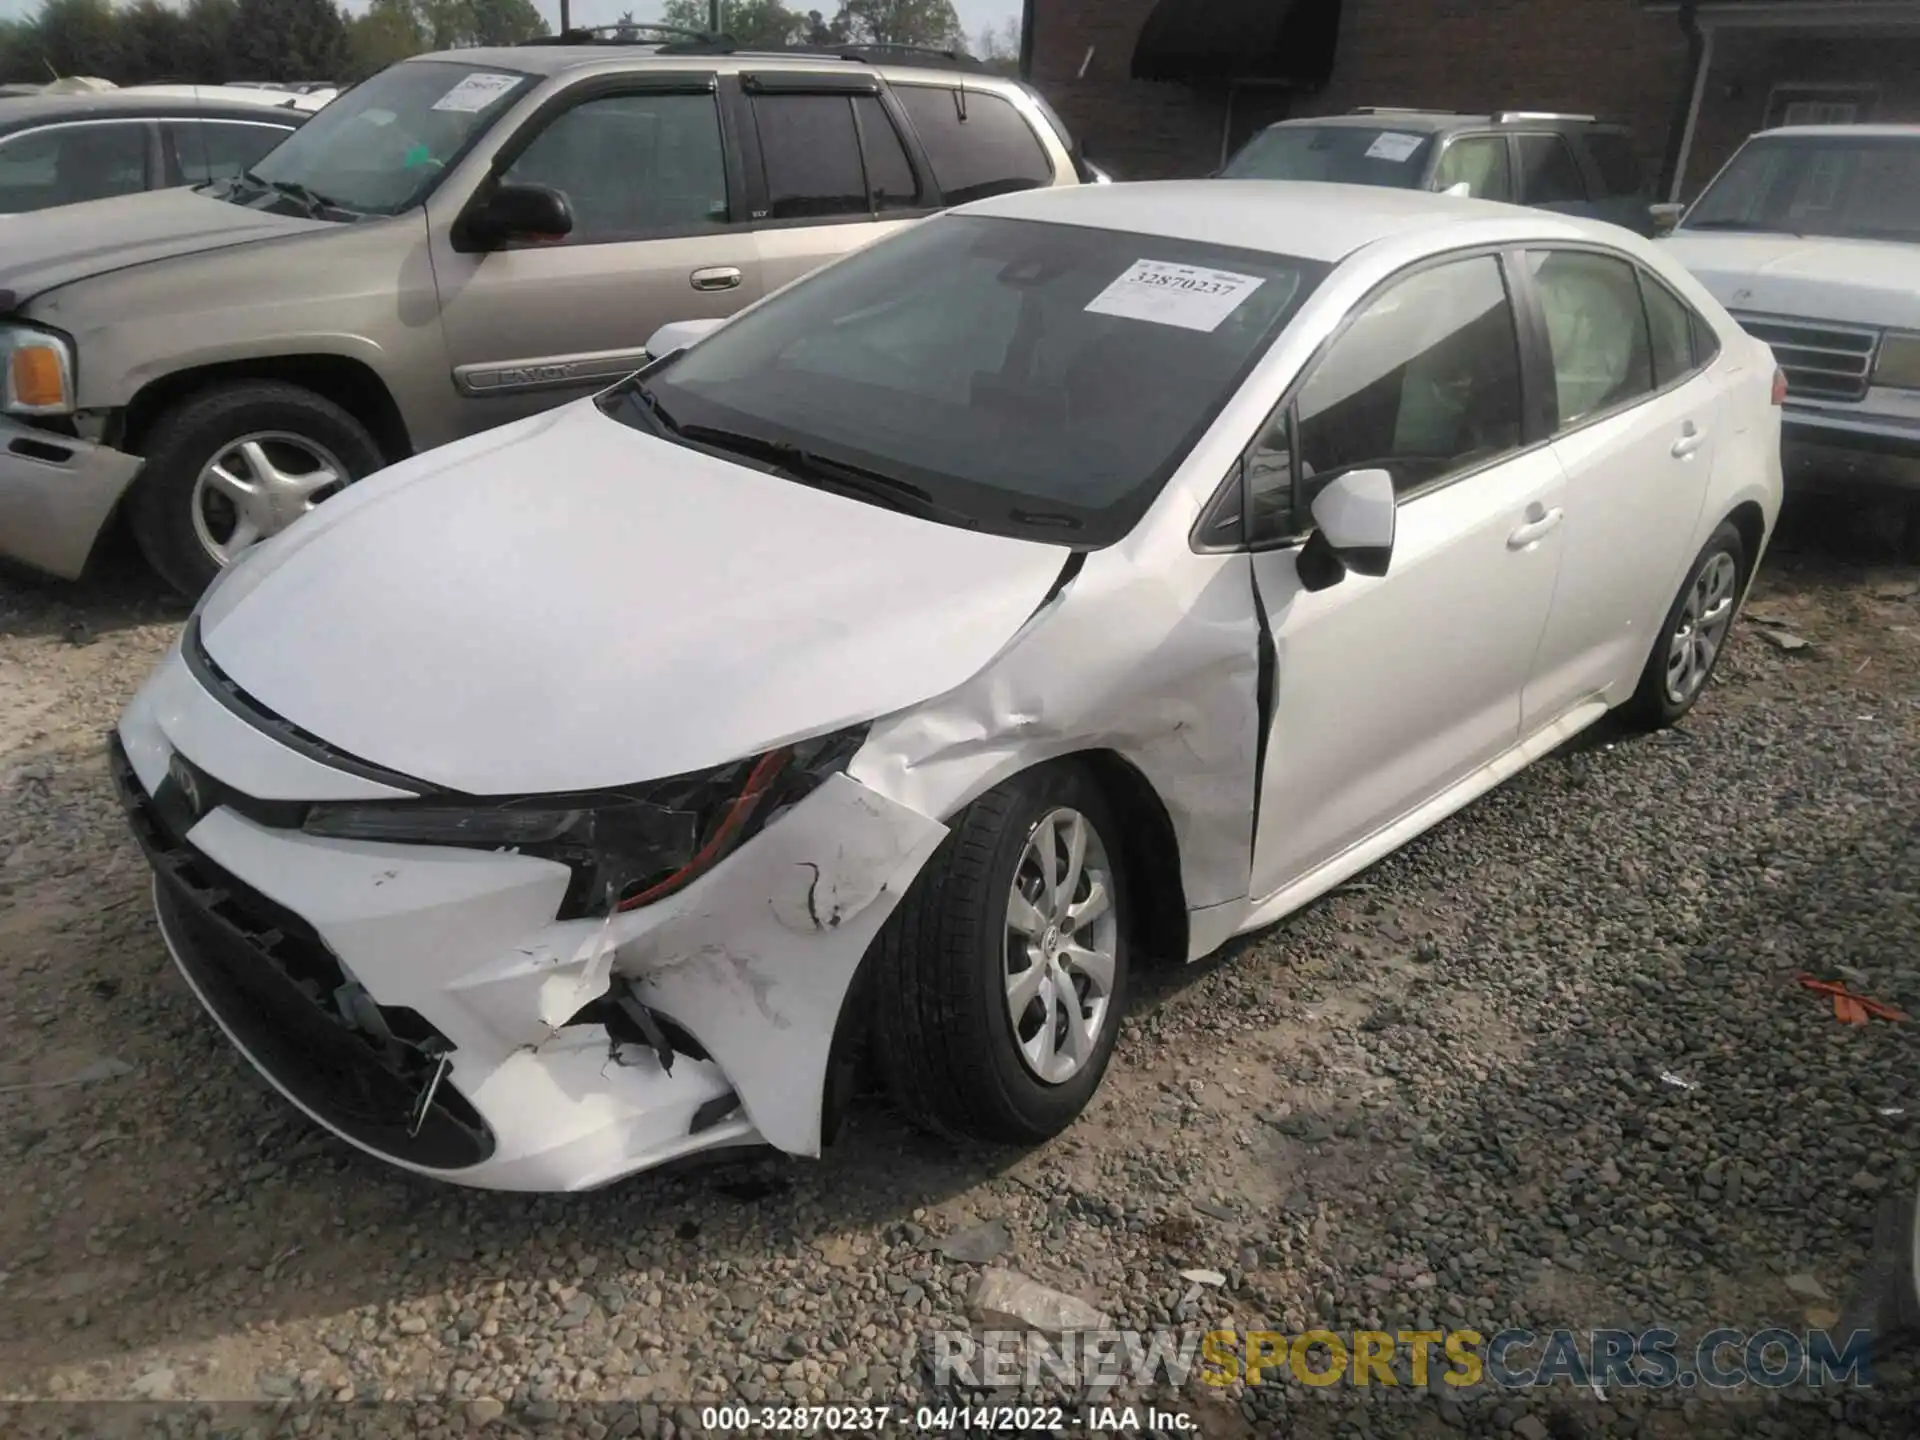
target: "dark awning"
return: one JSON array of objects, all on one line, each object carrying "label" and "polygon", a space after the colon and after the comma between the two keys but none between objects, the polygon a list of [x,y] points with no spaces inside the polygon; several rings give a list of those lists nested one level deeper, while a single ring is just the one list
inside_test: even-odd
[{"label": "dark awning", "polygon": [[1281,81],[1316,87],[1325,84],[1332,73],[1340,18],[1341,0],[1158,0],[1138,37],[1130,71],[1134,79],[1183,82],[1248,80]]}]

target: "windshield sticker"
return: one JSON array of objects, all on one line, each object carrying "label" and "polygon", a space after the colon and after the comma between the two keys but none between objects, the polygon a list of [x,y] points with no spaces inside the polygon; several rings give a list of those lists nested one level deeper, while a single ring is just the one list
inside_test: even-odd
[{"label": "windshield sticker", "polygon": [[376,127],[384,127],[393,123],[397,118],[396,113],[389,110],[371,109],[363,112],[359,118],[363,123]]},{"label": "windshield sticker", "polygon": [[1144,259],[1138,261],[1084,307],[1086,312],[1128,318],[1203,332],[1214,332],[1256,290],[1265,283],[1264,279],[1215,269]]},{"label": "windshield sticker", "polygon": [[1381,132],[1365,152],[1366,158],[1380,158],[1402,163],[1408,160],[1422,145],[1424,137],[1397,132]]},{"label": "windshield sticker", "polygon": [[481,111],[515,87],[521,78],[515,75],[481,72],[468,75],[433,104],[432,110],[473,113]]}]

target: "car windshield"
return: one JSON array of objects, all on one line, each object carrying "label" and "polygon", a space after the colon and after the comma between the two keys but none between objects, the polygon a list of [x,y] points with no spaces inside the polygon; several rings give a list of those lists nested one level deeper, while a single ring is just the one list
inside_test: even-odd
[{"label": "car windshield", "polygon": [[655,371],[643,372],[601,399],[606,412],[637,426],[772,464],[790,477],[971,528],[1092,548],[1124,537],[1329,266],[1270,253],[1108,230],[978,216],[937,217],[863,250],[742,315]]},{"label": "car windshield", "polygon": [[1256,135],[1223,167],[1220,178],[1312,181],[1408,188],[1418,186],[1434,141],[1433,135],[1393,129],[1389,126],[1337,125],[1316,126],[1285,124],[1270,127]]},{"label": "car windshield", "polygon": [[1745,145],[1695,204],[1682,223],[1686,230],[1748,231],[1885,240],[1920,243],[1920,137],[1834,135],[1758,137]]},{"label": "car windshield", "polygon": [[230,201],[339,219],[398,214],[422,202],[442,174],[533,82],[532,76],[437,60],[398,63],[334,99],[242,177],[216,183],[213,192]]}]

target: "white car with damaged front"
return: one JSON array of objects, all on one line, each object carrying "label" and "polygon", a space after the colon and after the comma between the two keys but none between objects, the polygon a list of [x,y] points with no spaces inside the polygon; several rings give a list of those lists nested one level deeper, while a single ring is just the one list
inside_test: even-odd
[{"label": "white car with damaged front", "polygon": [[424,455],[349,488],[222,577],[117,728],[113,771],[154,871],[161,931],[186,979],[239,1048],[295,1105],[351,1142],[408,1168],[481,1187],[585,1189],[695,1150],[759,1142],[814,1155],[830,1132],[841,1080],[864,1055],[909,1116],[940,1130],[1028,1143],[1066,1127],[1100,1084],[1138,961],[1197,957],[1306,903],[1619,705],[1647,724],[1671,723],[1697,701],[1774,523],[1780,487],[1773,362],[1688,275],[1624,230],[1466,200],[1347,187],[1206,181],[1007,195],[924,222],[766,299],[591,400]]}]

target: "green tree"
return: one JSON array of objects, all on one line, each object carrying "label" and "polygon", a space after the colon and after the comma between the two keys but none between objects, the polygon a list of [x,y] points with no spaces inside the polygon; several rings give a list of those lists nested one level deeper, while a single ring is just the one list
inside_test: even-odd
[{"label": "green tree", "polygon": [[276,81],[337,79],[351,60],[345,15],[331,0],[238,0],[229,47],[237,75],[233,78]]},{"label": "green tree", "polygon": [[414,0],[372,0],[367,11],[350,21],[348,37],[350,56],[348,77],[357,80],[385,68],[389,65],[430,48],[429,36]]},{"label": "green tree", "polygon": [[839,20],[853,41],[885,45],[912,45],[965,50],[966,38],[950,0],[843,0]]},{"label": "green tree", "polygon": [[51,72],[63,76],[96,76],[117,81],[128,70],[119,17],[105,0],[47,0],[31,25],[42,79],[51,78]]},{"label": "green tree", "polygon": [[[804,42],[807,37],[808,17],[788,8],[777,0],[726,0],[722,8],[722,28],[728,36],[748,47],[777,48]],[[667,0],[662,16],[663,23],[697,31],[706,31],[710,18],[708,0]]]},{"label": "green tree", "polygon": [[1018,19],[1009,19],[1000,27],[987,26],[981,31],[973,53],[992,70],[1010,76],[1018,76],[1022,34]]},{"label": "green tree", "polygon": [[476,45],[510,45],[550,33],[546,22],[530,0],[419,0],[416,7],[429,49],[440,50]]},{"label": "green tree", "polygon": [[185,68],[195,81],[208,84],[223,83],[229,80],[249,78],[236,72],[230,48],[238,9],[238,0],[189,0],[183,12],[186,56]]},{"label": "green tree", "polygon": [[153,0],[136,0],[133,5],[117,13],[122,53],[120,82],[202,81],[185,14]]},{"label": "green tree", "polygon": [[802,37],[805,44],[818,47],[836,46],[850,43],[851,37],[844,15],[844,10],[829,18],[819,10],[807,12]]}]

